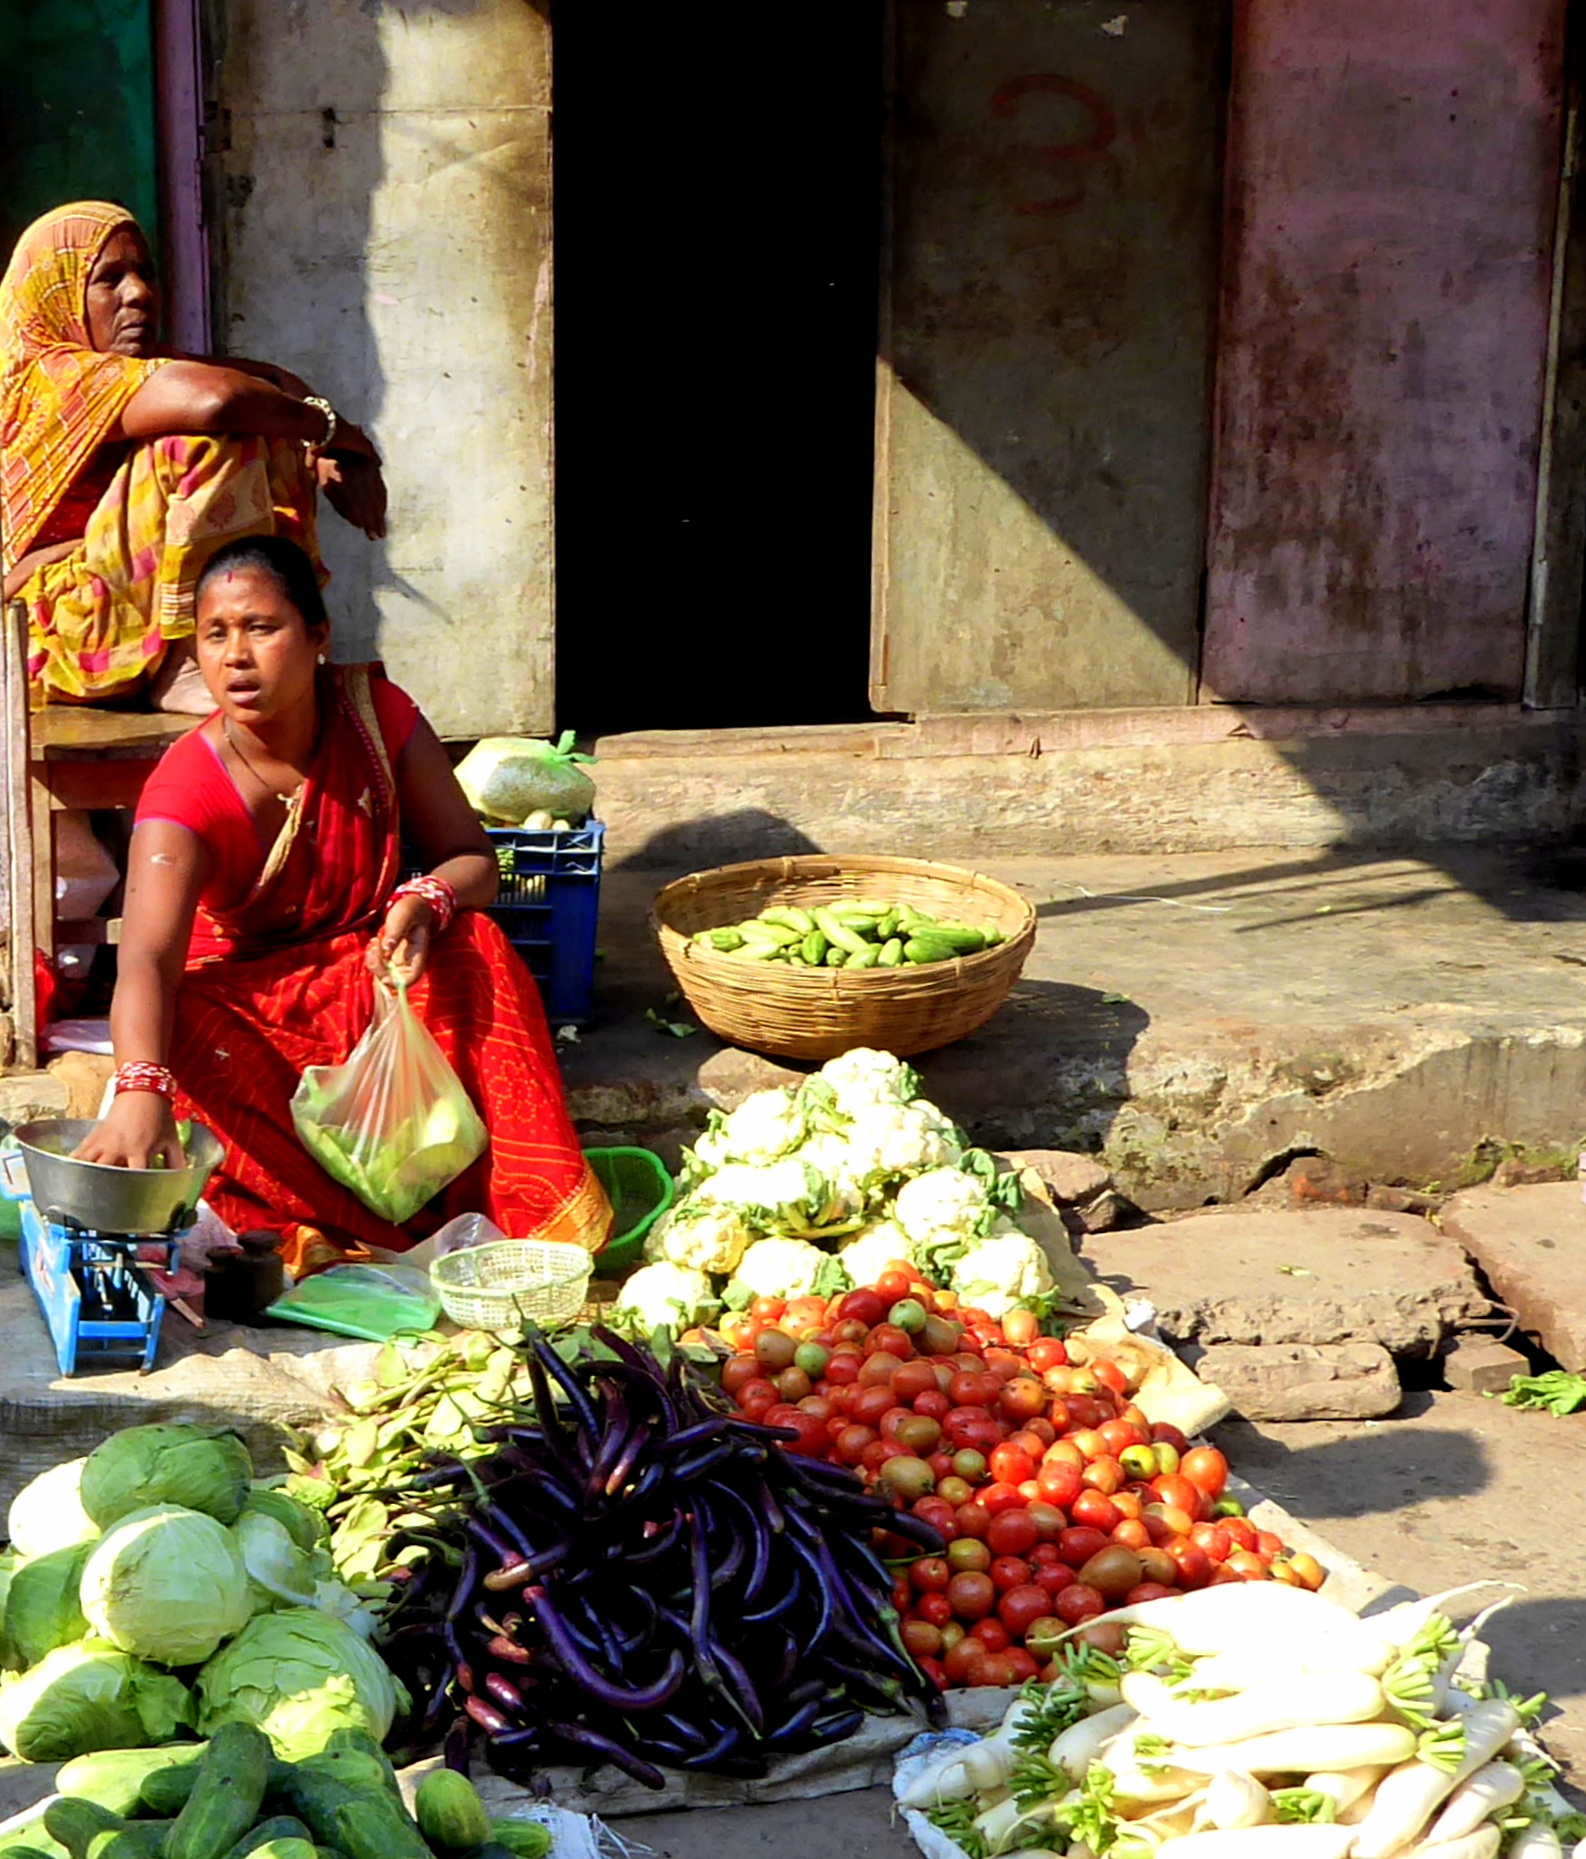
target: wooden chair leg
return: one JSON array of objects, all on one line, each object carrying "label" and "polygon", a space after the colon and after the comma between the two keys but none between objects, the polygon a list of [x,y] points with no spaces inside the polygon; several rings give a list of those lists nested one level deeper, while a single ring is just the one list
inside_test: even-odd
[{"label": "wooden chair leg", "polygon": [[[9,916],[10,995],[17,1060],[26,1070],[38,1065],[35,910],[37,883],[32,808],[31,735],[27,669],[27,615],[24,603],[10,602],[5,614],[0,694],[4,705],[7,885]],[[48,870],[48,882],[53,895],[53,869]]]}]

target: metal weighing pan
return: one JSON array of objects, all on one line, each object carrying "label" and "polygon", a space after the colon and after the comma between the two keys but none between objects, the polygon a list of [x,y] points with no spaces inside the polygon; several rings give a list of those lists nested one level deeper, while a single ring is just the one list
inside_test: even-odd
[{"label": "metal weighing pan", "polygon": [[73,1159],[72,1152],[98,1125],[95,1119],[40,1119],[18,1126],[12,1134],[22,1154],[31,1197],[43,1218],[71,1222],[101,1234],[159,1236],[187,1223],[224,1151],[220,1140],[205,1126],[194,1123],[185,1150],[189,1165],[184,1169],[135,1170]]}]

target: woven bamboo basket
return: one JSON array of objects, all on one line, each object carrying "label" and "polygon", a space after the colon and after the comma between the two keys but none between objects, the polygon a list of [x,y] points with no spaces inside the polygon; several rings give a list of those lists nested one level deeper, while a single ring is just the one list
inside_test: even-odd
[{"label": "woven bamboo basket", "polygon": [[[774,1056],[822,1061],[863,1045],[905,1056],[945,1046],[979,1028],[995,1014],[1022,969],[1034,939],[1036,919],[1030,902],[996,879],[942,864],[889,857],[851,858],[808,855],[730,865],[691,875],[666,886],[655,899],[651,920],[676,983],[699,1019],[725,1042]],[[940,917],[1001,931],[1006,941],[979,954],[936,963],[855,972],[747,962],[695,944],[689,939],[700,930],[733,924],[774,904],[808,907],[861,896],[883,897]]]}]

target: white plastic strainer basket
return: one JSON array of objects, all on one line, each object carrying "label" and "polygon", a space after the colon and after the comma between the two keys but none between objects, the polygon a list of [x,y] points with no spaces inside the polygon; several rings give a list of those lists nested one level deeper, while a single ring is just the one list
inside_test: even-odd
[{"label": "white plastic strainer basket", "polygon": [[434,1261],[429,1273],[447,1316],[461,1327],[492,1332],[513,1331],[527,1319],[543,1325],[567,1322],[576,1316],[585,1302],[592,1264],[591,1255],[582,1247],[557,1242],[508,1240],[454,1251]]}]

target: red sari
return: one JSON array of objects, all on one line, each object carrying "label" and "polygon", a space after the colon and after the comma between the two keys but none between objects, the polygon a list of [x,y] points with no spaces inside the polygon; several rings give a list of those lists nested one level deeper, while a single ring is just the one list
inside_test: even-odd
[{"label": "red sari", "polygon": [[226,1153],[206,1197],[231,1227],[283,1230],[289,1264],[308,1269],[376,1247],[402,1250],[459,1212],[483,1212],[509,1237],[563,1240],[598,1250],[610,1231],[610,1208],[579,1147],[563,1098],[549,1032],[535,982],[488,914],[464,910],[438,939],[409,998],[465,1086],[491,1137],[485,1154],[402,1229],[388,1224],[322,1171],[294,1133],[288,1103],[306,1067],[342,1063],[371,1021],[374,983],[364,963],[368,942],[383,918],[401,861],[394,760],[417,712],[395,687],[375,684],[367,667],[326,673],[320,695],[323,724],[315,760],[268,854],[239,794],[202,730],[174,745],[145,789],[137,818],[174,820],[206,841],[215,868],[200,904],[176,1010],[170,1063],[178,1081],[177,1114],[201,1120],[223,1140]]}]

